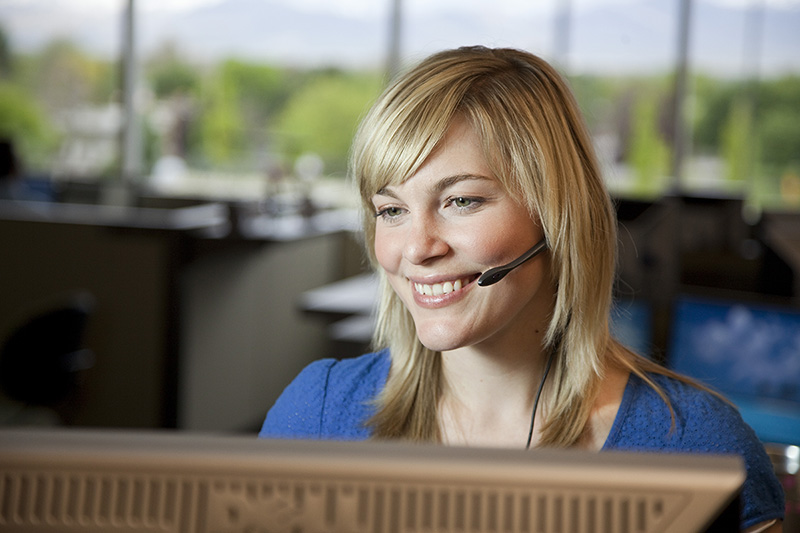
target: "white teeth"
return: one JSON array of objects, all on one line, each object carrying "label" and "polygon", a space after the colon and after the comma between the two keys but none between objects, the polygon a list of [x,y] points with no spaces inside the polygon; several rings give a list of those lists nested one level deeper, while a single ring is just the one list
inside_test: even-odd
[{"label": "white teeth", "polygon": [[466,283],[459,279],[451,282],[447,282],[430,285],[418,283],[414,283],[415,290],[420,294],[437,296],[460,290]]}]

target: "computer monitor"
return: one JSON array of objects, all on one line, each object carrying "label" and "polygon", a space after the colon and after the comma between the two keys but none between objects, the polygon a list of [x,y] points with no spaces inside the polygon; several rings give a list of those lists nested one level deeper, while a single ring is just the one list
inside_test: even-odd
[{"label": "computer monitor", "polygon": [[142,531],[175,532],[399,532],[482,532],[569,533],[738,531],[738,494],[745,477],[742,461],[738,457],[565,450],[522,450],[465,448],[401,443],[261,440],[248,436],[215,436],[179,433],[72,430],[52,431],[0,430],[0,530],[7,532]]},{"label": "computer monitor", "polygon": [[668,366],[677,371],[696,378],[728,396],[739,408],[742,415],[763,441],[800,445],[800,309],[751,295],[715,294],[683,294],[674,302],[667,359]]}]

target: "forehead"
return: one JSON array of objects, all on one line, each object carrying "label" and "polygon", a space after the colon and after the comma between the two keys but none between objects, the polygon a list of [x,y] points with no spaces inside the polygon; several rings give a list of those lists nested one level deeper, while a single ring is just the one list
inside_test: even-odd
[{"label": "forehead", "polygon": [[442,138],[419,166],[406,176],[395,175],[377,189],[380,191],[400,187],[408,182],[433,181],[438,189],[445,188],[460,182],[471,180],[493,180],[494,176],[486,160],[481,140],[467,121],[462,119],[453,122],[447,130]]}]

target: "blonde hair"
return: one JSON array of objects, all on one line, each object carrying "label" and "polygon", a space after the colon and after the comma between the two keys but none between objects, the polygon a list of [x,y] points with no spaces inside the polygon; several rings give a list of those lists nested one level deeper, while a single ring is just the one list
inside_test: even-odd
[{"label": "blonde hair", "polygon": [[[383,94],[363,120],[352,146],[351,169],[360,191],[367,253],[377,268],[374,252],[375,221],[371,199],[384,186],[401,183],[411,177],[433,151],[457,116],[467,119],[481,140],[485,157],[494,175],[514,197],[519,198],[541,224],[551,256],[556,295],[543,349],[557,354],[543,399],[547,415],[539,444],[566,447],[577,442],[586,426],[609,355],[641,375],[639,359],[611,339],[608,326],[616,264],[616,214],[598,168],[592,142],[570,89],[555,69],[539,57],[519,50],[470,47],[436,53],[396,80]],[[390,347],[393,368],[385,388],[376,401],[377,412],[370,422],[375,438],[401,438],[433,442],[440,439],[436,409],[441,391],[441,356],[419,343],[411,316],[377,267],[381,280],[381,299],[374,341],[376,348]]]}]

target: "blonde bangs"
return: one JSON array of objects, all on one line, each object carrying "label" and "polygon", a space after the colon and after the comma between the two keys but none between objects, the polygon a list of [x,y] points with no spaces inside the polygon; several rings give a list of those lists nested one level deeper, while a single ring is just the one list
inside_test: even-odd
[{"label": "blonde bangs", "polygon": [[[374,247],[374,208],[370,199],[384,187],[402,183],[411,177],[435,149],[446,132],[452,119],[453,109],[435,105],[436,97],[415,99],[402,105],[398,102],[401,96],[395,89],[389,91],[372,109],[362,123],[354,139],[351,155],[351,175],[358,185],[363,209],[362,220],[368,255],[375,266]],[[411,97],[405,96],[404,101]]]}]

